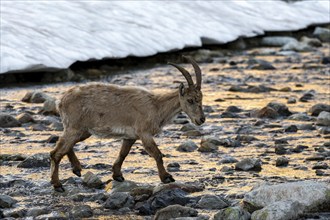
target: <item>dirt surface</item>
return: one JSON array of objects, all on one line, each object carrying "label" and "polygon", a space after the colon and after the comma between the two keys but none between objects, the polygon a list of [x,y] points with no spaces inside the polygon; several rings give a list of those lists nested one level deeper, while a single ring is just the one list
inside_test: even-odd
[{"label": "dirt surface", "polygon": [[[221,56],[213,56],[213,62],[200,62],[203,75],[203,86],[205,111],[207,120],[202,126],[194,128],[194,132],[181,132],[184,114],[181,115],[181,120],[166,126],[155,139],[164,156],[164,162],[173,166],[171,173],[178,182],[202,185],[204,189],[189,196],[196,197],[208,194],[221,195],[233,204],[239,203],[246,192],[263,183],[279,183],[303,180],[318,180],[330,177],[329,161],[330,141],[329,127],[317,125],[317,116],[311,116],[309,109],[316,104],[330,104],[330,81],[329,60],[327,64],[325,58],[329,58],[330,45],[324,42],[322,46],[308,52],[283,52],[278,48],[259,48],[242,51],[227,52]],[[78,83],[63,83],[47,85],[29,86],[1,89],[1,112],[10,114],[15,117],[24,112],[32,115],[34,122],[23,123],[21,127],[0,128],[1,136],[1,194],[9,195],[18,201],[12,209],[3,209],[5,216],[14,216],[13,211],[19,209],[27,211],[37,207],[46,210],[43,215],[56,211],[64,213],[72,217],[72,206],[87,204],[94,209],[93,218],[106,219],[147,219],[134,208],[119,211],[106,209],[101,201],[72,199],[74,194],[96,195],[107,192],[103,189],[87,188],[81,179],[73,175],[67,157],[62,160],[60,168],[60,176],[67,190],[64,194],[54,192],[49,182],[50,176],[49,167],[18,168],[17,165],[28,156],[40,153],[49,153],[54,147],[56,143],[46,143],[50,135],[61,136],[61,125],[52,123],[61,121],[58,116],[40,114],[43,104],[21,102],[27,92],[38,90],[57,99],[70,87],[87,83]],[[75,150],[83,166],[83,175],[90,171],[98,176],[104,183],[111,179],[111,166],[118,154],[121,144],[121,140],[91,138],[76,145]],[[182,76],[173,66],[159,65],[149,69],[131,72],[127,74],[105,76],[101,81],[107,83],[142,86],[148,89],[163,92],[179,87],[177,81],[185,81]],[[122,171],[125,179],[142,184],[158,185],[160,182],[154,160],[146,154],[139,140],[133,147],[124,163]],[[289,115],[279,115],[269,118],[258,118],[254,113],[274,101],[289,107],[290,114],[303,113],[306,117],[295,118]],[[182,152],[177,149],[180,144],[190,140],[201,146],[201,140],[212,137],[223,142],[210,152],[201,152],[197,150],[190,152]],[[236,162],[228,163],[218,163],[222,159],[230,156],[239,161],[246,158],[261,159],[261,171],[240,171],[235,169]],[[287,157],[288,165],[276,166],[276,160],[280,157]],[[4,159],[6,154],[15,155],[22,154],[24,159]],[[211,217],[214,211],[197,208],[200,213]],[[270,63],[274,68],[268,68],[264,63],[260,64],[259,59]],[[181,64],[192,72],[191,65]],[[324,168],[318,168],[317,165],[323,164]],[[20,213],[15,216],[24,217]],[[289,98],[293,103],[288,103]]]}]

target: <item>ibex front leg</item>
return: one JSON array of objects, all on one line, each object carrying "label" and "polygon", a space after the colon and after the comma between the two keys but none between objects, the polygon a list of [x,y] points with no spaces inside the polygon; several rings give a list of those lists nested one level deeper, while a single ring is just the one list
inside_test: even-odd
[{"label": "ibex front leg", "polygon": [[142,142],[145,149],[151,157],[152,156],[156,161],[160,179],[164,183],[168,183],[173,182],[175,181],[173,177],[165,170],[163,163],[162,154],[160,150],[158,148],[154,140],[153,141],[153,137],[148,135],[148,136],[141,137]]},{"label": "ibex front leg", "polygon": [[121,169],[123,162],[128,154],[132,146],[135,142],[137,140],[133,139],[124,139],[123,142],[119,155],[116,160],[113,166],[113,179],[119,181],[119,182],[123,182],[124,180],[124,178],[122,174]]}]

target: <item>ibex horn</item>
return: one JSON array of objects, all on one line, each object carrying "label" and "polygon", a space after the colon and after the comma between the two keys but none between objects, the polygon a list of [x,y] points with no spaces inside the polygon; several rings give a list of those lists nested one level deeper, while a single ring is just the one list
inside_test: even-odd
[{"label": "ibex horn", "polygon": [[190,87],[194,85],[192,78],[188,71],[182,67],[170,62],[167,63],[177,68],[183,75],[186,79],[188,83],[189,88]]},{"label": "ibex horn", "polygon": [[196,77],[196,88],[200,90],[201,88],[202,78],[201,74],[201,70],[199,66],[198,65],[195,60],[190,57],[186,56],[184,56],[182,57],[189,61],[192,65],[194,69]]}]

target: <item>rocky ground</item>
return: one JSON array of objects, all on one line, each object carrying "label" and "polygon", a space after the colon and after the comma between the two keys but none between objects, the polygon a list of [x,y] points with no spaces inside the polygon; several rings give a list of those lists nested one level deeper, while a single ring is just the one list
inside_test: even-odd
[{"label": "rocky ground", "polygon": [[[260,39],[261,47],[245,50],[202,50],[187,52],[200,63],[203,74],[204,109],[207,116],[207,122],[199,127],[192,125],[184,114],[180,115],[157,136],[156,140],[164,156],[164,162],[177,182],[170,184],[160,184],[154,160],[144,151],[140,141],[135,144],[123,165],[123,173],[127,181],[121,183],[111,180],[111,166],[117,156],[121,144],[120,140],[91,138],[76,145],[75,149],[83,167],[83,178],[72,175],[69,160],[62,159],[60,176],[66,189],[65,193],[54,192],[49,182],[49,153],[53,148],[63,128],[54,106],[55,100],[70,87],[87,82],[67,83],[15,87],[1,89],[0,131],[1,135],[0,174],[0,217],[11,218],[46,219],[88,218],[93,219],[188,219],[250,219],[330,219],[330,170],[329,166],[330,150],[330,45],[327,38],[315,34],[315,38],[267,37]],[[161,92],[179,87],[177,81],[184,81],[180,73],[170,65],[155,65],[155,67],[119,75],[103,75],[97,80],[122,85],[137,85]],[[98,69],[86,70],[99,76]],[[191,65],[181,64],[191,71]]]}]

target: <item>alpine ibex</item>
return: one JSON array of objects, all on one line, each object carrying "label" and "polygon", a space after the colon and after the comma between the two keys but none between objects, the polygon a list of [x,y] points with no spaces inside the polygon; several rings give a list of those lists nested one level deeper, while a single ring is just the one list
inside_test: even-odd
[{"label": "alpine ibex", "polygon": [[169,63],[178,69],[183,75],[187,81],[188,87],[181,83],[178,90],[163,94],[155,94],[143,88],[135,87],[120,86],[108,84],[89,84],[72,88],[65,93],[59,102],[58,109],[63,122],[64,130],[63,134],[59,139],[54,150],[50,151],[51,161],[51,181],[56,191],[63,192],[64,190],[59,179],[59,164],[63,156],[67,155],[71,164],[73,173],[80,177],[81,175],[81,165],[73,150],[75,144],[88,138],[92,135],[104,137],[117,137],[123,139],[122,146],[118,157],[114,163],[113,168],[113,179],[119,181],[124,181],[121,169],[122,164],[136,140],[140,139],[145,149],[156,161],[160,178],[163,183],[167,183],[175,181],[171,175],[166,171],[163,164],[162,155],[155,142],[153,136],[161,131],[162,127],[168,123],[179,112],[184,111],[189,117],[194,124],[199,125],[205,123],[205,118],[202,107],[202,102],[201,81],[202,83],[201,71],[197,63],[191,58],[185,57],[193,66],[196,76],[196,84],[194,84],[191,76],[187,70],[177,64]]}]

